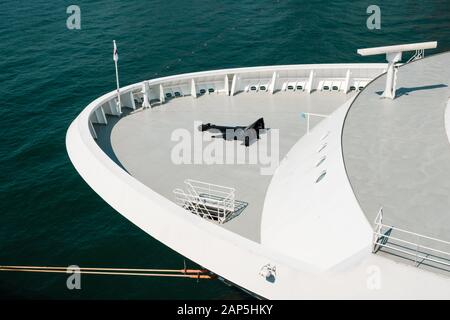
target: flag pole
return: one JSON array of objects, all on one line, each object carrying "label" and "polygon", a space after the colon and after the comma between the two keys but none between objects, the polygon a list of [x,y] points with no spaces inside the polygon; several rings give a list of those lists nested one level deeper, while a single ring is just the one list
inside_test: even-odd
[{"label": "flag pole", "polygon": [[121,113],[121,108],[120,89],[119,81],[118,66],[118,54],[117,49],[116,42],[117,41],[113,40],[114,51],[113,55],[113,59],[115,63],[116,82],[117,86],[117,93],[118,109],[119,117]]}]

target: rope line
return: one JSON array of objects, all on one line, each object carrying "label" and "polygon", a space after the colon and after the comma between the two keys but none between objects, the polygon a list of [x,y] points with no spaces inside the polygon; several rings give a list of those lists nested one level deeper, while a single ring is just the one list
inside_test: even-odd
[{"label": "rope line", "polygon": [[[116,268],[108,268],[86,267],[79,267],[78,270],[95,271],[122,271],[127,272],[125,271],[138,272],[163,272],[184,273],[207,273],[207,270],[187,269],[150,269]],[[51,270],[62,269],[67,270],[67,267],[49,266],[15,266],[17,265],[1,266],[0,264],[0,269],[4,268],[11,269],[46,269]]]},{"label": "rope line", "polygon": [[[174,269],[142,269],[120,268],[83,268],[81,267],[76,269],[80,274],[103,275],[115,275],[134,276],[157,277],[189,278],[194,279],[214,279],[213,275],[209,274],[207,270],[182,269],[178,270]],[[63,267],[41,266],[0,266],[0,271],[19,272],[51,273],[71,273],[74,269]]]}]

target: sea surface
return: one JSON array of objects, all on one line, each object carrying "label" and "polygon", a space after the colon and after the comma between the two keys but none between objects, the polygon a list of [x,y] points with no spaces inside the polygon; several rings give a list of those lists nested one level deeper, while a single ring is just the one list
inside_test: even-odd
[{"label": "sea surface", "polygon": [[[78,175],[68,158],[65,146],[65,134],[70,123],[91,100],[115,88],[114,64],[112,58],[112,39],[118,42],[120,77],[121,84],[125,85],[156,77],[188,72],[223,68],[266,65],[311,63],[384,62],[384,57],[358,57],[356,50],[364,47],[437,40],[439,48],[429,53],[450,50],[450,0],[334,1],[267,0],[215,1],[198,0],[118,1],[1,0],[0,6],[0,265],[94,266],[103,267],[182,268],[184,258],[138,229],[104,202]],[[68,290],[66,286],[67,275],[0,272],[0,298],[53,299],[243,299],[248,295],[219,281],[102,276],[82,276],[82,290]],[[71,30],[66,27],[67,7],[73,3],[81,8],[81,30]],[[381,10],[381,30],[368,30],[366,7],[377,3]],[[193,262],[187,261],[188,266],[195,267]]]}]

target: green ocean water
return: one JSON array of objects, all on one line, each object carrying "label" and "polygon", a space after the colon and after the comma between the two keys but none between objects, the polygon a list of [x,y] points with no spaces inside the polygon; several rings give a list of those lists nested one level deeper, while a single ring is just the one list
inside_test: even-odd
[{"label": "green ocean water", "polygon": [[[91,100],[114,89],[115,83],[112,55],[112,39],[118,42],[121,85],[125,85],[155,77],[194,71],[247,66],[305,63],[359,62],[384,62],[383,57],[362,58],[356,55],[356,48],[403,43],[437,40],[439,48],[430,52],[450,51],[450,2],[446,0],[418,1],[313,1],[247,1],[169,1],[84,1],[2,0],[0,4],[0,226],[0,265],[72,265],[105,267],[182,268],[184,258],[144,233],[116,212],[89,188],[70,163],[65,148],[65,133],[70,123]],[[82,290],[67,290],[66,275],[9,273],[3,272],[0,276],[0,298],[67,299],[234,299],[249,298],[246,294],[219,281],[96,276],[82,276]],[[381,30],[368,30],[366,26],[366,7],[377,3],[381,9]],[[81,30],[69,30],[66,26],[66,8],[73,3],[81,8]]]}]

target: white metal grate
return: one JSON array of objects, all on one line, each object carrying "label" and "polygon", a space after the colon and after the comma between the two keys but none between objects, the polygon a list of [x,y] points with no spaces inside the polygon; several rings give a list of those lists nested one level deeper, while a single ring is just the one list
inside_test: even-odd
[{"label": "white metal grate", "polygon": [[176,201],[182,207],[201,217],[222,223],[226,222],[235,211],[235,189],[233,188],[222,186],[190,179],[184,180],[185,186],[185,190],[178,188],[173,191],[175,195]]}]

